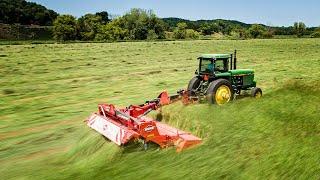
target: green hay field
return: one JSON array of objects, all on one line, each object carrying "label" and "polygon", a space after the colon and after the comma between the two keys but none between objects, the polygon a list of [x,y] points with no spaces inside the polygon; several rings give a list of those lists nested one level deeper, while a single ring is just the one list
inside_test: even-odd
[{"label": "green hay field", "polygon": [[[244,40],[149,42],[99,43],[64,44],[0,45],[0,179],[87,179],[91,178],[104,179],[216,179],[320,179],[320,41],[316,39],[275,39],[273,40]],[[202,104],[184,106],[179,103],[163,108],[164,121],[171,125],[191,132],[203,138],[203,143],[199,146],[177,154],[174,148],[159,150],[156,146],[144,152],[139,144],[131,144],[126,147],[118,147],[85,125],[84,120],[97,109],[97,104],[105,102],[123,106],[142,102],[155,97],[164,89],[174,94],[177,89],[184,88],[192,77],[197,66],[197,57],[202,53],[216,53],[231,52],[238,49],[238,68],[254,68],[258,85],[263,89],[264,95],[262,99],[243,98],[221,107]]]}]

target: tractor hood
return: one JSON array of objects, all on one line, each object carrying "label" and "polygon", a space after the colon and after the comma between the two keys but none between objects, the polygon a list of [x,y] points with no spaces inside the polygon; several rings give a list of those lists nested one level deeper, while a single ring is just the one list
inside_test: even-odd
[{"label": "tractor hood", "polygon": [[230,70],[229,72],[233,75],[249,75],[254,74],[254,70],[250,69],[238,69],[234,70]]}]

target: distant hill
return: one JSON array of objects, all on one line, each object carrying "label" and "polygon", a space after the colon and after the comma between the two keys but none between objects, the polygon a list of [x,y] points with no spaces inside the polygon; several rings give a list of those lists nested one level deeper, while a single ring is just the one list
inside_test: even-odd
[{"label": "distant hill", "polygon": [[162,18],[163,21],[167,23],[169,27],[176,27],[177,24],[181,22],[185,22],[188,26],[188,28],[193,29],[197,29],[202,25],[200,24],[209,23],[213,23],[220,24],[222,23],[228,26],[233,26],[231,27],[237,26],[245,28],[247,28],[251,26],[251,24],[247,24],[239,21],[233,20],[216,19],[212,20],[198,20],[194,21],[180,18],[170,17],[168,18]]},{"label": "distant hill", "polygon": [[58,15],[56,12],[36,3],[30,2],[28,2],[24,0],[0,0],[0,23],[11,24],[33,25],[50,26]]}]

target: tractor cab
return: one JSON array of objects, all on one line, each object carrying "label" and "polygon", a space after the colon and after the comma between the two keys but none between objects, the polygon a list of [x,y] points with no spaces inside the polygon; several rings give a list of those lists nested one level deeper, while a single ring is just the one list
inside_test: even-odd
[{"label": "tractor cab", "polygon": [[228,72],[229,68],[229,65],[228,65],[231,60],[232,56],[232,54],[204,54],[199,57],[198,56],[199,63],[199,67],[196,73],[196,74],[203,75],[213,75],[217,73],[219,73]]}]

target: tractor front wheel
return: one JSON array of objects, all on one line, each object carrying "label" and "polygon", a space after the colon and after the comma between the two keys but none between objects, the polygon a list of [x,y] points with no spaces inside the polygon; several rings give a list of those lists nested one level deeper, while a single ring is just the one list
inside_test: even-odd
[{"label": "tractor front wheel", "polygon": [[251,96],[255,98],[260,98],[262,95],[262,90],[258,87],[254,87],[251,91]]},{"label": "tractor front wheel", "polygon": [[226,103],[230,101],[231,100],[233,100],[234,94],[231,84],[228,80],[224,79],[219,79],[210,83],[207,92],[207,98],[210,104],[216,104],[221,105]]}]

